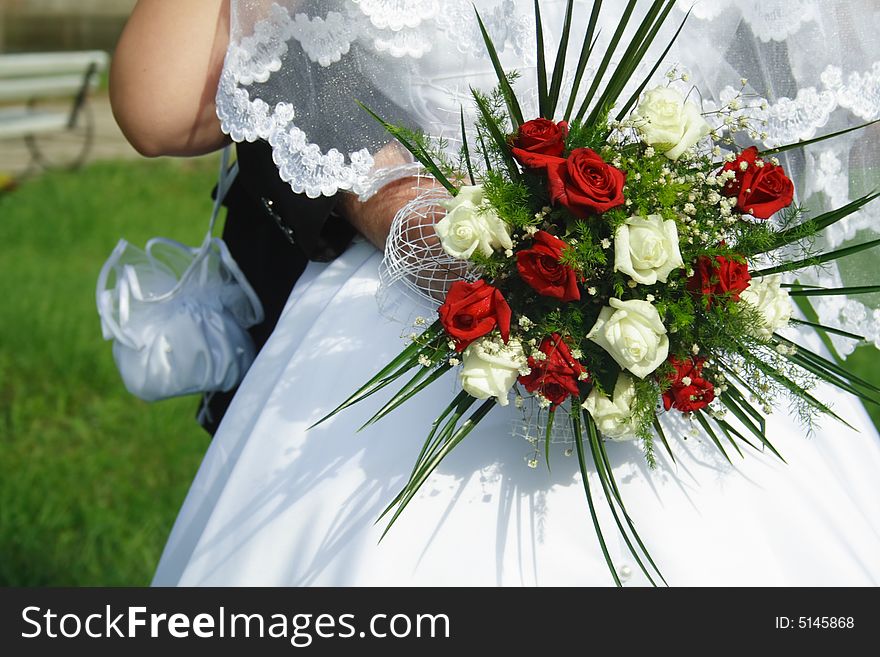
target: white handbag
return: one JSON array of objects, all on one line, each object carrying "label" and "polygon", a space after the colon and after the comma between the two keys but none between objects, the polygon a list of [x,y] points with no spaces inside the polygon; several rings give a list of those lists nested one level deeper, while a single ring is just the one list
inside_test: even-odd
[{"label": "white handbag", "polygon": [[221,238],[213,236],[214,226],[223,200],[237,173],[237,164],[229,168],[229,148],[223,151],[218,188],[207,234],[200,247],[194,248],[166,238],[152,238],[142,250],[121,239],[102,268],[97,282],[96,301],[104,338],[113,341],[113,355],[126,388],[137,397],[149,401],[196,393],[230,390],[241,381],[255,356],[255,349],[247,328],[264,320],[262,305]]}]

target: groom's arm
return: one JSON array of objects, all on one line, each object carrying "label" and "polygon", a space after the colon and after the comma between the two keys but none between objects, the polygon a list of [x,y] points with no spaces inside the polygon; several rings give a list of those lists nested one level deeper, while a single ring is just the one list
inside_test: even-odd
[{"label": "groom's arm", "polygon": [[114,54],[110,74],[110,100],[116,120],[128,140],[141,154],[151,157],[163,155],[191,156],[210,152],[223,146],[229,140],[221,131],[214,100],[228,42],[229,28],[229,1],[223,0],[139,0],[124,29]]}]

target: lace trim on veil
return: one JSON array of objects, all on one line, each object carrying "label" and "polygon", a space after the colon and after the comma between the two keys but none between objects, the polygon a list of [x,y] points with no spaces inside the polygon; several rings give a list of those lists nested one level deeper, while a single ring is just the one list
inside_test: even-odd
[{"label": "lace trim on veil", "polygon": [[[295,123],[296,113],[292,105],[281,101],[273,107],[260,97],[253,97],[248,86],[265,82],[280,69],[290,41],[295,40],[312,63],[326,68],[342,60],[356,41],[362,41],[378,52],[397,58],[420,58],[430,51],[437,32],[448,34],[460,51],[475,57],[486,57],[482,38],[473,18],[473,6],[464,0],[446,0],[441,13],[439,0],[353,0],[345,4],[346,14],[332,9],[323,17],[298,13],[292,16],[285,7],[273,2],[266,18],[255,24],[252,34],[230,43],[216,97],[216,107],[222,130],[236,142],[263,139],[270,143],[282,179],[290,184],[293,191],[313,198],[323,195],[331,196],[342,190],[351,191],[365,198],[376,192],[376,179],[389,181],[395,172],[405,176],[412,169],[411,165],[374,172],[374,157],[366,147],[346,155],[333,147],[325,152]],[[515,15],[513,0],[503,0],[485,17],[486,25],[501,50],[509,47],[523,57],[527,57],[532,36],[528,21]]]}]

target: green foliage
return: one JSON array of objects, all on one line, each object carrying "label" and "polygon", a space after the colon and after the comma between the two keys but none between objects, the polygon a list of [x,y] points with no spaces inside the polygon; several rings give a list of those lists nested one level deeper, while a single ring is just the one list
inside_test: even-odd
[{"label": "green foliage", "polygon": [[513,182],[497,171],[493,170],[483,176],[482,181],[485,197],[501,218],[509,224],[511,231],[515,233],[529,226],[535,225],[540,222],[535,217],[536,210],[533,203],[533,197],[529,188],[525,182],[521,181]]},{"label": "green foliage", "polygon": [[139,246],[158,234],[196,245],[204,235],[211,206],[210,193],[216,177],[216,158],[198,160],[92,164],[78,173],[51,173],[24,183],[18,190],[0,197],[0,243],[5,253],[0,262],[0,402],[0,472],[0,583],[7,586],[141,586],[149,583],[176,514],[210,440],[195,422],[197,398],[189,397],[149,405],[127,394],[114,364],[109,343],[103,341],[93,293],[99,268],[122,235]]}]

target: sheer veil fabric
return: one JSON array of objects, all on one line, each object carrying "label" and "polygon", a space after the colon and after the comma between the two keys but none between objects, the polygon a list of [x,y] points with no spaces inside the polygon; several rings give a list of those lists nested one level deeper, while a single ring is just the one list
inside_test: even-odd
[{"label": "sheer veil fabric", "polygon": [[[496,408],[442,465],[380,545],[383,524],[374,522],[405,481],[428,426],[455,391],[455,377],[448,376],[385,420],[357,435],[356,430],[383,399],[350,409],[314,430],[305,430],[399,352],[407,327],[383,320],[376,307],[380,254],[362,241],[331,264],[312,263],[294,290],[278,326],[242,386],[203,462],[175,525],[156,575],[155,584],[358,585],[595,585],[612,583],[590,524],[577,464],[560,449],[551,456],[552,469],[526,467],[527,443],[510,435],[513,410]],[[468,0],[233,0],[233,33],[216,101],[223,128],[236,141],[263,139],[271,144],[280,177],[311,197],[344,190],[368,197],[393,177],[412,175],[417,169],[355,101],[362,102],[388,120],[444,137],[457,150],[460,107],[470,113],[469,86],[490,89],[495,80]],[[828,421],[809,439],[784,409],[772,415],[767,429],[789,464],[755,451],[729,466],[711,445],[671,424],[676,463],[660,453],[658,470],[648,471],[637,445],[608,445],[622,495],[655,560],[671,584],[880,584],[880,440],[857,400],[822,388],[818,394],[859,431]],[[802,140],[880,117],[880,8],[870,0],[701,0],[666,61],[687,71],[708,112],[748,79],[746,91],[766,98],[767,134],[755,138],[760,146]],[[876,131],[872,128],[793,152],[783,163],[799,189],[799,203],[817,211],[842,204],[880,185]],[[476,0],[505,68],[519,70],[518,94],[535,105],[533,0]],[[823,322],[878,340],[878,315],[870,298],[831,297],[815,307]],[[880,210],[870,204],[826,237],[828,247],[873,238]],[[845,259],[842,266],[802,275],[800,280],[857,284],[878,271]],[[566,0],[541,1],[548,54],[555,52]],[[612,557],[628,583],[647,583],[610,529]],[[604,1],[600,41],[613,34],[625,2]],[[683,2],[672,12],[663,46],[692,5]],[[592,2],[575,2],[574,26],[584,26]],[[853,346],[843,339],[834,346],[845,355]],[[818,349],[816,335],[800,335]]]}]

